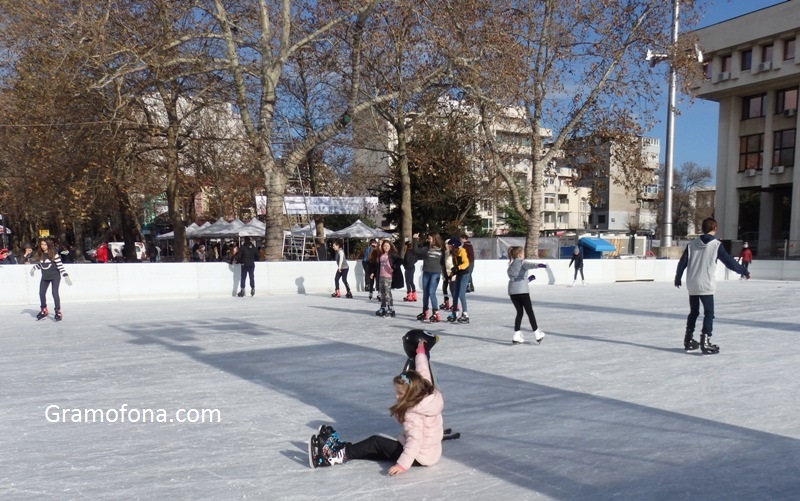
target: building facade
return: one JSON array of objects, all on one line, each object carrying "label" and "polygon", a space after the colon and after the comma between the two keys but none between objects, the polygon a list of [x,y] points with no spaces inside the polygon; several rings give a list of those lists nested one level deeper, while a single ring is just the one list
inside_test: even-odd
[{"label": "building facade", "polygon": [[[698,97],[719,103],[719,135],[717,140],[716,205],[715,216],[719,223],[719,235],[729,239],[749,239],[759,257],[775,257],[789,254],[800,255],[800,169],[795,168],[798,164],[798,90],[800,86],[800,60],[796,52],[796,39],[800,29],[800,2],[789,0],[782,3],[698,30],[696,34],[705,59],[705,80],[695,89]],[[788,250],[784,245],[787,240],[794,243]]]}]

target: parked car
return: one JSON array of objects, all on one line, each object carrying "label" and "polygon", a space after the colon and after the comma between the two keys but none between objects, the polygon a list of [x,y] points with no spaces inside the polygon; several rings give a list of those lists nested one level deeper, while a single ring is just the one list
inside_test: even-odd
[{"label": "parked car", "polygon": [[[108,242],[109,258],[109,262],[124,262],[123,254],[124,242]],[[144,261],[147,257],[145,245],[143,242],[135,242],[136,250],[136,257],[137,261]],[[97,248],[86,250],[85,254],[88,259],[93,262],[97,262]]]}]

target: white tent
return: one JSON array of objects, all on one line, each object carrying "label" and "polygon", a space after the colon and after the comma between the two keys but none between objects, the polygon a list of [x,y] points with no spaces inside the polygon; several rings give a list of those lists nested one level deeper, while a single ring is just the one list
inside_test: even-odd
[{"label": "white tent", "polygon": [[[192,224],[186,227],[185,232],[186,238],[192,238],[193,234],[200,229],[206,227],[210,225],[207,221],[202,227],[193,222]],[[169,240],[174,239],[174,231],[162,234],[156,237],[157,240]]]},{"label": "white tent", "polygon": [[247,237],[256,237],[260,238],[264,237],[265,233],[266,225],[262,222],[256,218],[252,218],[249,222],[238,228],[237,233],[240,238]]},{"label": "white tent", "polygon": [[[308,225],[301,227],[298,225],[293,225],[290,231],[292,236],[301,237],[316,237],[316,226]],[[331,234],[327,229],[323,228],[323,238],[325,238]]]},{"label": "white tent", "polygon": [[190,236],[194,239],[201,238],[213,238],[222,236],[226,236],[223,233],[229,228],[229,224],[222,216],[218,220],[211,224],[207,227],[200,229]]},{"label": "white tent", "polygon": [[360,220],[356,220],[353,224],[341,230],[329,233],[326,237],[331,238],[359,238],[363,239],[374,238],[393,238],[392,234],[377,229],[371,228]]}]

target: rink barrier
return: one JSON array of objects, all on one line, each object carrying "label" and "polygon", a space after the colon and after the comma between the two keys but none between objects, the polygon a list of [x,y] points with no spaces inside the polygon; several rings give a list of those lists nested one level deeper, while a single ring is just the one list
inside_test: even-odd
[{"label": "rink barrier", "polygon": [[[233,297],[239,290],[240,266],[223,263],[168,263],[90,264],[65,264],[74,284],[71,288],[62,280],[60,289],[62,300],[83,302],[194,298]],[[320,262],[257,262],[255,268],[256,296],[287,294],[314,294],[329,293],[334,290],[335,261]],[[673,282],[677,260],[610,260],[585,260],[584,273],[588,284],[604,284],[629,281]],[[39,305],[38,294],[40,279],[40,271],[31,278],[29,265],[0,265],[0,304]],[[478,291],[483,287],[505,287],[507,283],[507,260],[476,260],[472,281]],[[767,280],[800,280],[800,261],[754,261],[750,268],[755,278]],[[532,287],[572,284],[573,268],[568,268],[569,260],[541,260],[547,264],[549,268],[532,270],[536,277]],[[364,273],[360,262],[350,261],[349,282],[354,293],[364,292]],[[717,278],[734,280],[740,277],[719,264],[717,268]],[[421,291],[421,266],[416,266],[417,290]],[[248,281],[245,295],[250,293]],[[53,302],[48,292],[48,303]]]}]

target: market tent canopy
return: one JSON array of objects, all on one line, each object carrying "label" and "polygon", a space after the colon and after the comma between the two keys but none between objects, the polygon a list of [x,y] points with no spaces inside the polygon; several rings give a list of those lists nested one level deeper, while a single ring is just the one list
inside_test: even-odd
[{"label": "market tent canopy", "polygon": [[262,222],[256,218],[254,218],[239,228],[238,229],[238,237],[250,237],[263,238],[265,234],[266,224]]},{"label": "market tent canopy", "polygon": [[371,238],[393,238],[392,234],[377,229],[371,228],[360,220],[356,220],[353,224],[341,230],[329,233],[326,237],[331,238],[360,238],[364,239]]},{"label": "market tent canopy", "polygon": [[229,229],[229,224],[222,216],[219,219],[210,225],[195,232],[192,236],[192,238],[211,238],[223,236],[227,236],[225,234]]},{"label": "market tent canopy", "polygon": [[[310,224],[303,227],[298,226],[300,225],[295,225],[291,228],[290,232],[292,236],[309,237],[316,237],[316,226],[311,226]],[[323,228],[323,238],[330,236],[332,232],[330,232],[325,228]]]}]

